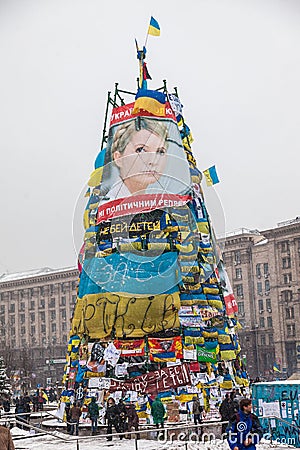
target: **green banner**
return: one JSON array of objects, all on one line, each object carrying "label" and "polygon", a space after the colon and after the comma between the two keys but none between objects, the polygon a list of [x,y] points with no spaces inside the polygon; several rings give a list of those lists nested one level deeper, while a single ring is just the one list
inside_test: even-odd
[{"label": "green banner", "polygon": [[197,360],[200,362],[210,362],[214,363],[217,362],[217,358],[216,349],[205,349],[205,348],[198,345],[197,346]]}]

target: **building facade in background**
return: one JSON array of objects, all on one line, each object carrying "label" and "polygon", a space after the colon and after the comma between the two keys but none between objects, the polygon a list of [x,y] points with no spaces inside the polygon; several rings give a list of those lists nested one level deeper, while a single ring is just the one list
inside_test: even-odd
[{"label": "building facade in background", "polygon": [[226,266],[233,288],[239,310],[238,315],[243,328],[239,333],[242,351],[246,356],[249,375],[254,378],[258,376],[270,379],[274,379],[274,363],[282,373],[276,372],[277,376],[287,377],[296,372],[300,372],[300,324],[298,319],[300,315],[300,217],[296,219],[280,223],[276,228],[262,231],[251,231],[243,229],[226,237],[224,256]]},{"label": "building facade in background", "polygon": [[0,343],[1,353],[4,357],[6,364],[14,379],[15,391],[36,388],[37,383],[43,386],[59,384],[62,377],[70,326],[70,320],[76,299],[78,272],[76,268],[56,270],[47,269],[34,270],[16,274],[4,275],[0,276]]}]

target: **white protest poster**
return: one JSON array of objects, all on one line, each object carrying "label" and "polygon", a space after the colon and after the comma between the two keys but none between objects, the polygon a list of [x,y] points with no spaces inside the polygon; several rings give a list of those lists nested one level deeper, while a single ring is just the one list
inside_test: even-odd
[{"label": "white protest poster", "polygon": [[263,402],[262,405],[263,412],[263,416],[269,417],[272,416],[280,417],[280,410],[279,401],[274,401],[276,402],[268,402],[270,403]]}]

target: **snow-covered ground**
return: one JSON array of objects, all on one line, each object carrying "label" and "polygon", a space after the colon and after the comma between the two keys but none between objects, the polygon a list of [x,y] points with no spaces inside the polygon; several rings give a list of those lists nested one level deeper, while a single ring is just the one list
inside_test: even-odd
[{"label": "snow-covered ground", "polygon": [[[59,450],[77,450],[77,437],[71,436],[58,432],[54,432],[53,435],[32,436],[27,432],[14,427],[11,431],[14,438],[14,442],[16,450],[54,450],[55,447],[59,447]],[[113,447],[116,450],[136,450],[134,439],[130,440],[124,439],[122,441],[118,438],[114,438],[112,442],[107,442],[105,438],[101,438],[92,436],[78,436],[79,450],[100,450]],[[162,442],[155,440],[144,440],[142,439],[137,441],[138,450],[186,450],[185,442]],[[217,439],[216,441],[207,443],[188,442],[188,450],[229,450],[228,444]],[[257,450],[262,450],[294,448],[285,446],[275,445],[270,446],[270,443],[264,443],[257,446]],[[65,440],[58,438],[62,436]],[[19,439],[23,434],[24,438]]]}]

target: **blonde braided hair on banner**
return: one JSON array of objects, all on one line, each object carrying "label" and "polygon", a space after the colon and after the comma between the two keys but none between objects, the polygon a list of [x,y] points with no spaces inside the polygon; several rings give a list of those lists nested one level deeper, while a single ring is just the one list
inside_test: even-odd
[{"label": "blonde braided hair on banner", "polygon": [[132,121],[124,123],[117,128],[112,144],[111,149],[112,159],[115,152],[117,151],[123,154],[134,133],[144,129],[157,135],[161,137],[166,141],[168,137],[168,130],[166,125],[160,121],[143,118],[140,117]]}]

